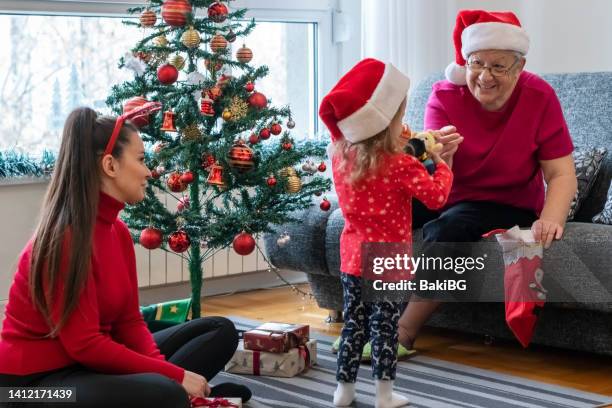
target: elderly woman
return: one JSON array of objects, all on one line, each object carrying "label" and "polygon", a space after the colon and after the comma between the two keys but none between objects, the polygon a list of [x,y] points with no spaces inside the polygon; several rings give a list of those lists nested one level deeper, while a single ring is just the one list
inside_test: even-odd
[{"label": "elderly woman", "polygon": [[[434,213],[416,205],[413,211],[413,228],[423,227],[424,242],[476,242],[482,234],[496,228],[509,228],[515,225],[531,229],[537,239],[548,249],[553,239],[561,239],[565,222],[577,185],[572,155],[573,145],[557,96],[551,86],[538,76],[523,70],[530,39],[512,12],[488,12],[480,10],[459,11],[453,36],[457,60],[446,69],[446,80],[435,83],[425,111],[425,129],[443,129],[436,135],[444,147],[442,156],[453,169],[455,180],[448,202],[441,213]],[[426,298],[420,293],[413,297],[400,319],[399,338],[402,345],[410,349],[420,329],[441,302]],[[548,186],[545,195],[544,180]]]}]

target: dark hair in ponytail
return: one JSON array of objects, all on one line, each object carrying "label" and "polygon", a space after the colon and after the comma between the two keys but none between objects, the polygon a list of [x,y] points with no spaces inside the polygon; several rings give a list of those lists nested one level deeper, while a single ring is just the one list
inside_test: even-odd
[{"label": "dark hair in ponytail", "polygon": [[[54,171],[44,201],[39,222],[34,234],[29,280],[30,293],[34,304],[43,315],[49,325],[51,330],[48,336],[55,337],[66,322],[76,306],[90,271],[93,233],[98,206],[101,181],[100,168],[100,160],[115,125],[115,118],[106,116],[98,116],[94,110],[86,107],[76,109],[69,114],[64,126],[61,144]],[[124,147],[128,142],[130,132],[138,130],[127,121],[122,128],[112,153],[113,157],[120,158]]]}]

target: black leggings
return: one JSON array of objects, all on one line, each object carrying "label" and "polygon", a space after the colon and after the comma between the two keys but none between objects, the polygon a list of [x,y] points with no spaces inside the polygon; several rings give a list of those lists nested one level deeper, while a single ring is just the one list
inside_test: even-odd
[{"label": "black leggings", "polygon": [[[122,407],[190,408],[188,395],[182,385],[162,375],[150,373],[122,375],[112,375],[97,373],[80,366],[71,366],[59,370],[22,376],[0,375],[0,386],[7,387],[76,387],[77,403],[51,404],[25,404],[0,405],[7,407],[39,407],[51,408],[80,407],[97,408]],[[153,336],[162,354],[166,356],[167,360],[179,366],[204,376],[209,381],[221,370],[234,354],[238,343],[238,334],[232,322],[224,317],[207,317],[194,320],[156,332]]]}]

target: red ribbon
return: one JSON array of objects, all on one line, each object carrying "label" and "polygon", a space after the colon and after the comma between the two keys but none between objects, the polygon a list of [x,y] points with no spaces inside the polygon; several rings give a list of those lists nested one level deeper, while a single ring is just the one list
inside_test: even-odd
[{"label": "red ribbon", "polygon": [[234,408],[238,408],[239,406],[230,402],[229,400],[222,398],[215,398],[211,399],[205,398],[195,397],[191,399],[191,408],[200,407],[205,407],[218,408],[223,407]]},{"label": "red ribbon", "polygon": [[260,352],[258,351],[253,351],[253,374],[257,376],[261,375],[260,374]]}]

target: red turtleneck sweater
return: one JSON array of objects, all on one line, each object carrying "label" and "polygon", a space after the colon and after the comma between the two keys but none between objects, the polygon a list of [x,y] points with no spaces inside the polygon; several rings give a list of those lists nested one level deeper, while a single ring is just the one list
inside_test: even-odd
[{"label": "red turtleneck sweater", "polygon": [[[9,295],[0,341],[0,374],[24,375],[58,369],[75,364],[79,364],[97,372],[113,374],[159,373],[181,383],[184,375],[184,369],[165,361],[146,326],[139,310],[136,265],[133,243],[127,227],[117,216],[124,204],[101,192],[97,218],[94,230],[91,267],[91,272],[74,311],[56,338],[47,338],[49,328],[39,311],[34,307],[29,293],[28,282],[32,241],[28,242],[20,257],[17,270]],[[70,244],[66,238],[61,265],[67,265]],[[53,310],[55,320],[59,315],[59,307]],[[63,288],[60,283],[58,291],[61,297]]]}]

